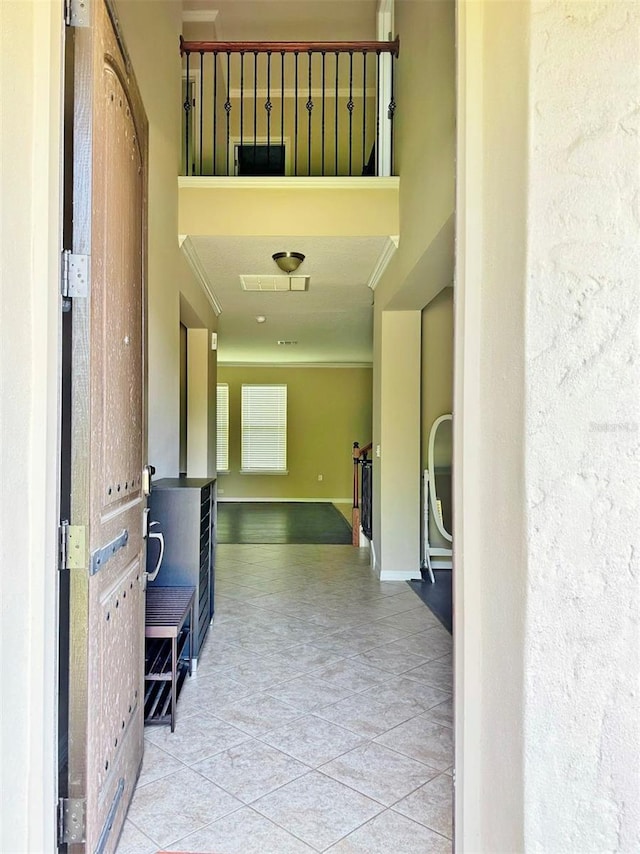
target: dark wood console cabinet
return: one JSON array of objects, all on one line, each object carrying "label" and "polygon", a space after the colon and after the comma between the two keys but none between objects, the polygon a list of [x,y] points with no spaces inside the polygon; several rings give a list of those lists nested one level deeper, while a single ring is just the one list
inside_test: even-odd
[{"label": "dark wood console cabinet", "polygon": [[[150,520],[161,523],[154,529],[163,532],[165,543],[165,552],[163,562],[157,577],[149,586],[168,587],[194,587],[196,620],[192,658],[196,664],[214,612],[215,545],[216,541],[216,479],[178,478],[165,478],[154,482],[149,500]],[[157,554],[149,549],[149,571],[153,570]]]}]

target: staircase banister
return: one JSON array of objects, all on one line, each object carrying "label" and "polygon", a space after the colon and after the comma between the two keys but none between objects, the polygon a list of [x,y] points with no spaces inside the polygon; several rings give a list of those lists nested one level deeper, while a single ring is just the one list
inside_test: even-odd
[{"label": "staircase banister", "polygon": [[392,41],[380,41],[294,42],[228,41],[186,41],[180,35],[180,54],[195,53],[281,53],[389,53],[398,58],[400,44],[398,36]]},{"label": "staircase banister", "polygon": [[354,443],[353,450],[353,456],[354,460],[359,459],[362,457],[366,458],[367,454],[371,451],[372,447],[372,441],[363,447],[359,447],[358,443]]}]

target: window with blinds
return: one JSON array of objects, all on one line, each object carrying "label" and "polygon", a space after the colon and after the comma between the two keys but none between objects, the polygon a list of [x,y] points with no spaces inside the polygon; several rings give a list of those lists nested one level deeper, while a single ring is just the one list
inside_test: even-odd
[{"label": "window with blinds", "polygon": [[244,472],[282,473],[286,472],[287,419],[287,385],[242,385],[241,412],[241,467]]},{"label": "window with blinds", "polygon": [[228,384],[224,384],[218,383],[217,387],[216,410],[216,438],[217,436],[216,449],[217,471],[227,471],[229,468],[229,395]]}]

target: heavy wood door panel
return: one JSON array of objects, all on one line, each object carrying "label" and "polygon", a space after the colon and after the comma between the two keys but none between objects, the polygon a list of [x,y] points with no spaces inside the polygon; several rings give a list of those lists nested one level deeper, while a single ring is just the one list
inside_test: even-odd
[{"label": "heavy wood door panel", "polygon": [[70,624],[69,798],[85,799],[85,843],[71,846],[71,851],[114,852],[139,769],[143,747],[144,614],[145,593],[143,519],[146,502],[141,475],[146,453],[145,386],[145,284],[147,131],[141,102],[120,37],[106,0],[95,0],[90,5],[91,25],[75,30],[73,200],[73,252],[90,255],[89,297],[73,299],[71,524],[80,534],[81,568],[71,569]]}]

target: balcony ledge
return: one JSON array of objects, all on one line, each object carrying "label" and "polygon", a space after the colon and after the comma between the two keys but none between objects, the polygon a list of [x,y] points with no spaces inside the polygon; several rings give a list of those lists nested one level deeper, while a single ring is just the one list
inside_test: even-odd
[{"label": "balcony ledge", "polygon": [[390,236],[399,234],[399,177],[190,177],[178,177],[179,213],[179,234],[193,236],[287,235],[292,236]]},{"label": "balcony ledge", "polygon": [[270,177],[202,176],[179,176],[178,181],[178,189],[283,189],[290,190],[327,189],[388,190],[399,189],[399,176],[379,177],[372,176],[346,177]]}]

